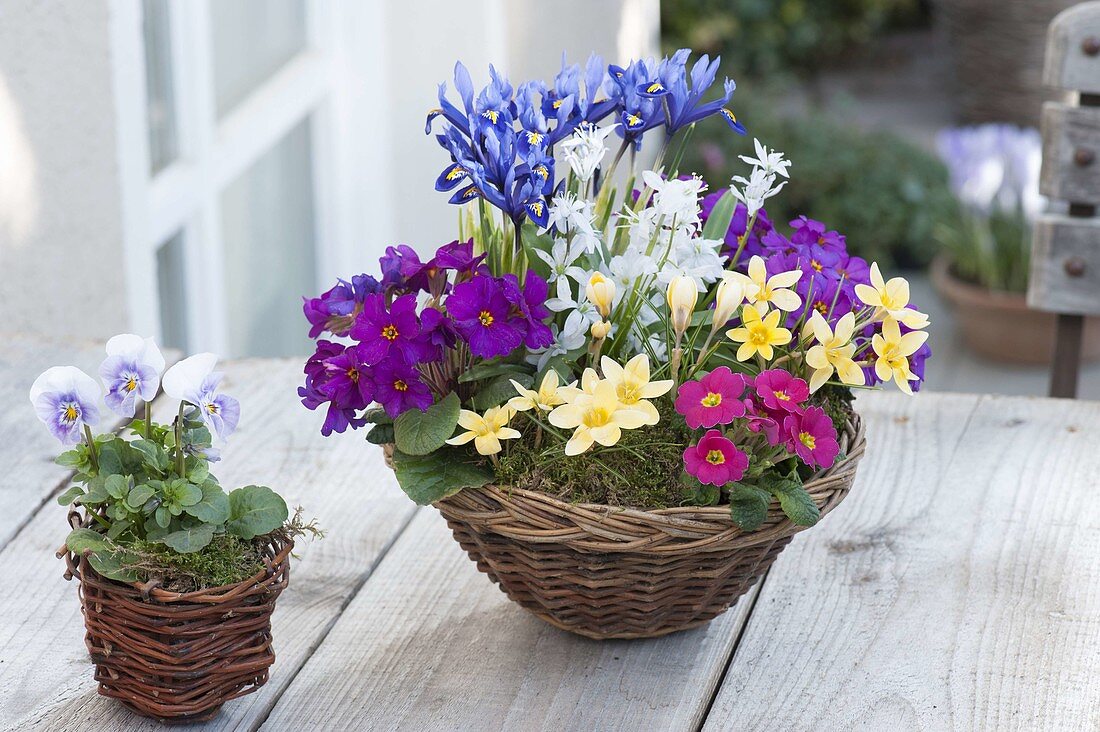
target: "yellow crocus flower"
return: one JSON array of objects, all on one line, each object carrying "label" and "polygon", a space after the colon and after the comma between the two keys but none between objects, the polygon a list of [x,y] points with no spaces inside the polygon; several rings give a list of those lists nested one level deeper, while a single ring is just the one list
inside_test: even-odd
[{"label": "yellow crocus flower", "polygon": [[446,440],[447,444],[456,445],[465,444],[473,440],[478,453],[482,455],[492,455],[500,452],[502,448],[500,440],[520,438],[522,433],[506,426],[514,415],[514,409],[508,406],[491,407],[483,416],[469,410],[462,409],[457,423],[467,431]]},{"label": "yellow crocus flower", "polygon": [[802,306],[801,296],[789,289],[799,281],[802,275],[801,270],[794,270],[778,273],[770,277],[767,276],[765,260],[757,254],[750,258],[747,275],[736,272],[730,274],[743,284],[745,300],[754,305],[761,317],[766,313],[770,305],[787,312],[793,312]]},{"label": "yellow crocus flower", "polygon": [[810,348],[806,353],[806,362],[814,371],[809,381],[810,392],[815,392],[836,372],[843,383],[850,385],[865,385],[865,373],[853,360],[855,346],[851,341],[855,326],[855,316],[850,311],[837,322],[835,332],[818,310],[813,310],[809,323],[810,329],[818,343]]},{"label": "yellow crocus flower", "polygon": [[586,368],[582,374],[579,387],[577,382],[575,381],[569,385],[558,388],[558,394],[568,403],[573,401],[582,394],[593,395],[596,386],[600,381],[598,374],[593,368]]},{"label": "yellow crocus flower", "polygon": [[634,429],[646,425],[646,414],[640,410],[624,407],[618,399],[616,385],[609,380],[602,380],[596,383],[592,394],[581,393],[571,403],[556,407],[547,417],[551,424],[562,429],[573,429],[574,433],[565,446],[565,454],[571,456],[585,452],[595,443],[610,447],[620,441],[622,429]]},{"label": "yellow crocus flower", "polygon": [[680,275],[672,278],[667,287],[666,295],[673,332],[679,336],[683,334],[687,329],[698,298],[698,290],[694,279],[685,275]]},{"label": "yellow crocus flower", "polygon": [[565,402],[564,397],[559,394],[559,378],[556,371],[551,369],[546,372],[537,391],[526,388],[515,380],[509,380],[519,395],[510,399],[507,406],[517,411],[539,410],[548,411]]},{"label": "yellow crocus flower", "polygon": [[791,331],[778,325],[781,314],[780,310],[773,310],[764,317],[752,305],[747,305],[742,308],[742,327],[726,330],[726,335],[733,341],[741,343],[735,357],[740,361],[746,361],[758,354],[765,360],[771,360],[774,355],[773,346],[788,344],[792,337]]},{"label": "yellow crocus flower", "polygon": [[638,410],[646,414],[646,425],[656,425],[659,421],[659,413],[655,406],[647,400],[663,396],[673,388],[673,380],[650,381],[650,366],[647,354],[638,354],[623,366],[608,357],[604,356],[601,361],[601,366],[606,379],[614,384],[619,402],[626,408]]},{"label": "yellow crocus flower", "polygon": [[855,293],[862,302],[876,308],[875,319],[882,320],[888,316],[914,329],[925,328],[929,323],[928,316],[908,307],[910,295],[909,283],[903,277],[895,277],[885,282],[877,263],[872,263],[870,270],[870,278],[873,285],[855,284]]},{"label": "yellow crocus flower", "polygon": [[592,274],[585,289],[587,299],[595,306],[604,319],[608,319],[616,294],[616,286],[614,281],[597,271]]},{"label": "yellow crocus flower", "polygon": [[881,334],[875,334],[872,339],[872,348],[878,357],[875,363],[875,369],[877,377],[885,382],[893,379],[902,392],[912,394],[912,389],[908,382],[917,378],[910,370],[908,358],[920,348],[928,338],[928,333],[924,331],[913,331],[902,335],[898,321],[888,316],[883,323]]}]

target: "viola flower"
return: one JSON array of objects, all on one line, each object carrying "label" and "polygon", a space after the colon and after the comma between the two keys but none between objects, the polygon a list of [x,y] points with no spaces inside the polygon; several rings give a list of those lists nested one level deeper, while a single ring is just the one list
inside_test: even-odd
[{"label": "viola flower", "polygon": [[748,456],[734,445],[720,430],[712,429],[705,434],[697,444],[689,446],[682,454],[686,471],[702,483],[719,486],[742,479],[749,462]]},{"label": "viola flower", "polygon": [[521,313],[517,312],[508,298],[502,279],[485,276],[476,276],[470,280],[456,285],[446,302],[446,307],[460,336],[469,344],[471,353],[475,356],[486,359],[511,353],[522,344],[526,334],[526,323]]},{"label": "viola flower", "polygon": [[502,450],[501,440],[518,438],[522,436],[520,432],[506,426],[515,414],[515,410],[508,406],[499,406],[488,409],[483,416],[469,410],[461,410],[457,425],[468,430],[446,440],[447,444],[459,446],[474,440],[475,448],[480,455],[494,455]]},{"label": "viola flower", "polygon": [[[344,391],[338,396],[332,385],[336,370],[328,366],[333,360],[344,356],[346,349],[357,353],[357,346],[348,347],[343,344],[323,340],[318,342],[316,351],[307,361],[305,368],[306,380],[304,386],[298,387],[298,394],[304,406],[313,411],[325,403],[329,405],[321,430],[323,436],[330,436],[333,432],[342,433],[349,427],[356,429],[366,424],[366,420],[357,416],[359,411],[370,403],[373,397],[367,397],[365,389],[370,387],[370,374],[359,368],[355,380],[359,382],[357,389]],[[350,381],[351,375],[345,371]]]},{"label": "viola flower", "polygon": [[98,406],[102,391],[92,378],[79,369],[70,366],[49,368],[38,377],[31,386],[29,397],[38,417],[46,426],[52,435],[64,445],[75,445],[81,441],[84,426],[92,427],[99,423],[100,417]]},{"label": "viola flower", "polygon": [[802,298],[789,288],[795,285],[802,277],[802,271],[798,269],[777,273],[769,276],[765,260],[759,256],[753,256],[749,262],[747,275],[737,272],[731,273],[733,277],[741,281],[744,287],[746,300],[754,305],[761,317],[766,313],[770,305],[784,311],[793,312],[802,306]]},{"label": "viola flower", "polygon": [[721,366],[697,380],[684,383],[679,387],[675,404],[676,410],[685,417],[685,421],[692,429],[730,424],[733,420],[746,415],[746,404],[740,399],[748,383],[743,375],[734,373],[726,366]]},{"label": "viola flower", "polygon": [[387,310],[383,295],[375,294],[368,296],[350,332],[351,337],[360,342],[362,358],[369,364],[374,365],[392,355],[418,360],[420,356],[430,357],[432,349],[425,349],[417,339],[420,334],[420,327],[416,313],[416,295],[411,293],[396,298]]},{"label": "viola flower", "polygon": [[537,391],[526,388],[511,378],[510,382],[520,396],[513,397],[508,401],[507,406],[516,411],[525,411],[532,410],[549,412],[556,406],[565,403],[565,397],[559,393],[559,378],[556,371],[551,369],[546,372]]},{"label": "viola flower", "polygon": [[657,398],[669,392],[675,383],[671,380],[649,381],[650,369],[648,355],[643,353],[635,356],[623,366],[605,355],[600,362],[606,380],[614,384],[619,402],[626,408],[642,411],[646,416],[646,424],[655,426],[659,421],[659,414],[655,406],[648,400]]},{"label": "viola flower", "polygon": [[550,346],[553,342],[553,334],[545,321],[551,314],[545,304],[548,294],[548,283],[529,269],[522,287],[514,274],[507,274],[502,278],[505,297],[521,314],[525,323],[524,345],[529,349],[536,349]]},{"label": "viola flower", "polygon": [[856,317],[850,311],[838,320],[835,331],[818,311],[812,310],[809,324],[817,343],[806,352],[806,364],[814,369],[810,382],[810,392],[815,392],[836,372],[844,384],[862,386],[865,382],[863,370],[853,361],[855,346],[852,341]]},{"label": "viola flower", "polygon": [[727,330],[726,335],[732,340],[741,344],[736,354],[738,361],[747,361],[758,353],[766,362],[774,357],[774,346],[788,344],[792,337],[791,331],[778,325],[781,312],[775,309],[762,319],[756,308],[746,304],[742,309],[742,327]]},{"label": "viola flower", "polygon": [[303,311],[311,326],[308,337],[315,338],[326,331],[338,336],[347,335],[361,309],[366,296],[381,291],[381,285],[375,278],[364,274],[352,278],[351,282],[341,280],[332,288],[317,298],[308,299],[304,298]]},{"label": "viola flower", "polygon": [[929,323],[928,316],[909,307],[910,290],[908,282],[903,277],[895,277],[885,282],[876,263],[871,263],[870,276],[871,285],[855,284],[855,293],[862,302],[876,308],[876,318],[883,319],[887,316],[914,329],[925,328]]},{"label": "viola flower", "polygon": [[794,453],[810,467],[828,467],[833,464],[839,452],[839,445],[834,425],[826,413],[819,407],[810,407],[800,414],[792,414],[784,418],[782,429],[790,451]]},{"label": "viola flower", "polygon": [[753,379],[757,395],[766,409],[772,412],[797,413],[802,411],[801,405],[809,397],[809,389],[807,383],[803,380],[794,376],[784,369],[771,369],[760,373]]},{"label": "viola flower", "polygon": [[875,372],[878,378],[884,382],[893,379],[901,391],[908,394],[914,393],[908,381],[918,380],[918,376],[911,371],[908,358],[916,353],[929,337],[926,331],[914,330],[902,335],[898,321],[888,316],[883,323],[881,334],[876,333],[872,339],[872,348],[877,357],[875,364]]},{"label": "viola flower", "polygon": [[152,338],[145,338],[132,334],[121,334],[113,337],[106,344],[107,357],[99,368],[100,377],[107,391],[105,402],[111,410],[123,417],[134,417],[138,397],[148,403],[154,398],[160,385],[160,376],[165,367],[165,360]]},{"label": "viola flower", "polygon": [[224,441],[236,430],[240,415],[240,404],[235,398],[217,393],[217,389],[224,375],[213,371],[218,357],[211,353],[200,353],[183,360],[169,368],[164,374],[162,382],[165,394],[169,397],[192,405],[198,416],[211,433]]},{"label": "viola flower", "polygon": [[414,408],[425,411],[432,405],[433,401],[429,388],[422,380],[418,370],[412,365],[400,359],[387,359],[373,367],[374,398],[391,418],[395,418],[404,412]]},{"label": "viola flower", "polygon": [[619,441],[622,429],[635,429],[646,425],[647,416],[644,412],[631,408],[626,408],[618,401],[616,385],[607,379],[596,383],[591,394],[582,393],[574,398],[572,402],[556,407],[548,416],[549,422],[556,427],[575,430],[564,451],[567,456],[578,455],[588,450],[594,442],[610,447]]}]

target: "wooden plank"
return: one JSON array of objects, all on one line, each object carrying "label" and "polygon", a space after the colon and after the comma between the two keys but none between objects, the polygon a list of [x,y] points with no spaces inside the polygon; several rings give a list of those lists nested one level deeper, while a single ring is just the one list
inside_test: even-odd
[{"label": "wooden plank", "polygon": [[[312,652],[381,555],[415,512],[415,507],[400,491],[383,463],[379,449],[363,442],[361,433],[323,439],[317,432],[319,416],[305,411],[294,394],[302,366],[296,361],[258,361],[227,363],[224,389],[242,401],[242,422],[214,471],[228,488],[247,483],[266,483],[284,495],[291,506],[301,504],[327,531],[326,539],[299,546],[289,589],[281,596],[273,619],[277,658],[270,682],[258,692],[230,703],[208,727],[215,729],[253,729],[261,723],[276,698]],[[137,717],[96,693],[92,667],[85,651],[76,585],[62,580],[63,564],[52,555],[65,536],[64,509],[53,504],[44,507],[0,556],[0,692],[0,728],[71,729],[94,726],[98,730],[154,730],[162,727]],[[157,405],[161,418],[166,418],[174,405]]]},{"label": "wooden plank", "polygon": [[1054,102],[1048,102],[1043,106],[1042,123],[1043,151],[1040,178],[1040,189],[1043,194],[1054,199],[1092,205],[1100,204],[1100,107],[1073,107]]},{"label": "wooden plank", "polygon": [[1093,42],[1100,43],[1100,3],[1094,0],[1073,6],[1056,16],[1049,27],[1043,76],[1043,82],[1046,86],[1095,94],[1100,93],[1100,52],[1090,52],[1094,47]]},{"label": "wooden plank", "polygon": [[773,568],[706,725],[706,729],[802,730],[830,729],[1096,729],[1100,724],[1100,543],[1100,453],[1100,407],[1096,403],[1013,398],[903,397],[872,395],[858,402],[870,420],[868,460],[850,499],[820,528],[803,534]]},{"label": "wooden plank", "polygon": [[754,597],[752,593],[706,627],[651,640],[597,642],[557,630],[514,605],[480,572],[453,541],[443,520],[434,509],[419,514],[272,711],[264,730],[308,729],[322,719],[331,729],[486,730],[678,730],[697,729]]},{"label": "wooden plank", "polygon": [[1033,244],[1028,295],[1028,304],[1034,308],[1047,311],[1078,314],[1100,314],[1100,218],[1084,218],[1051,214],[1045,214],[1036,221]]}]

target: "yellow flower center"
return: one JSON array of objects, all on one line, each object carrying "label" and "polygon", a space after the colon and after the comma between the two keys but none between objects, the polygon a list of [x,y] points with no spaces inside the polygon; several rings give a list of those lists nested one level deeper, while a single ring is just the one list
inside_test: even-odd
[{"label": "yellow flower center", "polygon": [[820,272],[823,270],[823,265],[819,262],[815,260],[811,260],[811,266],[815,271]]},{"label": "yellow flower center", "polygon": [[213,402],[209,402],[206,406],[207,411],[211,414],[218,414],[219,408],[217,404]]},{"label": "yellow flower center", "polygon": [[588,427],[592,428],[605,426],[611,420],[611,413],[605,408],[595,407],[588,410],[584,416],[584,424]]},{"label": "yellow flower center", "polygon": [[479,322],[484,326],[488,327],[492,325],[494,321],[493,315],[487,310],[482,310],[478,317]]},{"label": "yellow flower center", "polygon": [[496,124],[498,120],[499,116],[499,112],[496,110],[487,110],[481,114],[485,117],[490,120],[491,124]]},{"label": "yellow flower center", "polygon": [[72,422],[76,420],[79,416],[79,412],[74,404],[69,404],[65,406],[64,413],[64,419],[67,421]]},{"label": "yellow flower center", "polygon": [[791,397],[782,390],[780,390],[773,392],[776,398],[782,401],[790,401]]},{"label": "yellow flower center", "polygon": [[349,368],[346,373],[348,377],[353,383],[357,383],[359,379],[359,372],[354,368]]},{"label": "yellow flower center", "polygon": [[719,393],[709,392],[700,401],[701,405],[708,407],[714,407],[719,406],[722,402],[722,395]]},{"label": "yellow flower center", "polygon": [[388,324],[382,329],[381,334],[383,337],[392,342],[392,341],[396,340],[399,334],[398,329],[392,324]]},{"label": "yellow flower center", "polygon": [[755,327],[750,331],[749,338],[749,342],[757,347],[768,343],[768,334],[766,329],[762,327]]},{"label": "yellow flower center", "polygon": [[408,387],[407,383],[403,380],[399,379],[394,381],[393,386],[396,391],[402,392],[407,391]]},{"label": "yellow flower center", "polygon": [[829,304],[821,300],[817,300],[812,307],[824,316],[828,316]]},{"label": "yellow flower center", "polygon": [[715,449],[708,452],[706,457],[706,461],[714,465],[719,465],[725,462],[725,454],[720,450]]},{"label": "yellow flower center", "polygon": [[816,441],[814,436],[807,432],[800,432],[799,439],[808,449],[813,450],[815,447]]}]

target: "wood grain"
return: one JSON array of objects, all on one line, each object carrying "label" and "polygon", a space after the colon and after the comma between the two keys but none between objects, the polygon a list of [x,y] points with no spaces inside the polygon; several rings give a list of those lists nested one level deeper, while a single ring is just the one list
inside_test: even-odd
[{"label": "wood grain", "polygon": [[755,594],[754,589],[731,610],[705,627],[652,640],[593,641],[552,628],[513,604],[477,570],[452,539],[444,521],[433,508],[418,515],[273,710],[264,729],[306,729],[323,718],[331,729],[395,730],[689,730],[698,726]]},{"label": "wood grain", "polygon": [[[378,450],[354,433],[323,440],[317,431],[321,415],[306,412],[295,396],[301,365],[295,361],[246,361],[227,365],[224,389],[242,402],[242,422],[215,471],[227,489],[246,483],[268,484],[285,496],[290,506],[303,504],[306,516],[316,516],[328,535],[322,542],[302,542],[292,567],[290,587],[281,596],[273,619],[277,659],[269,683],[258,692],[230,703],[208,727],[212,729],[254,729],[370,572],[373,565],[415,512],[415,506],[399,491]],[[62,579],[63,564],[52,556],[66,534],[65,509],[50,503],[0,555],[0,688],[0,728],[131,730],[162,729],[97,695],[83,640],[83,627],[75,585]],[[167,417],[175,405],[158,403],[158,412]]]},{"label": "wood grain", "polygon": [[1100,2],[1094,1],[1081,3],[1062,12],[1052,21],[1049,28],[1043,76],[1043,83],[1047,86],[1060,89],[1081,91],[1089,93],[1100,93],[1100,54],[1090,55],[1084,53],[1082,44],[1088,37],[1100,38]]},{"label": "wood grain", "polygon": [[[1079,204],[1100,205],[1100,107],[1076,107],[1048,101],[1043,107],[1042,122],[1043,147],[1040,180],[1040,191],[1050,198]],[[1100,240],[1095,245],[1100,248]]]},{"label": "wood grain", "polygon": [[1096,403],[1010,398],[923,395],[910,401],[898,396],[871,395],[860,399],[861,412],[870,419],[868,458],[849,499],[819,528],[802,534],[773,567],[705,729],[804,730],[839,729],[1097,729],[1100,725],[1100,503],[1096,499],[1100,481],[1100,407]]},{"label": "wood grain", "polygon": [[1100,218],[1079,218],[1045,213],[1036,223],[1033,242],[1028,297],[1028,306],[1045,311],[1092,315],[1100,314]]}]

